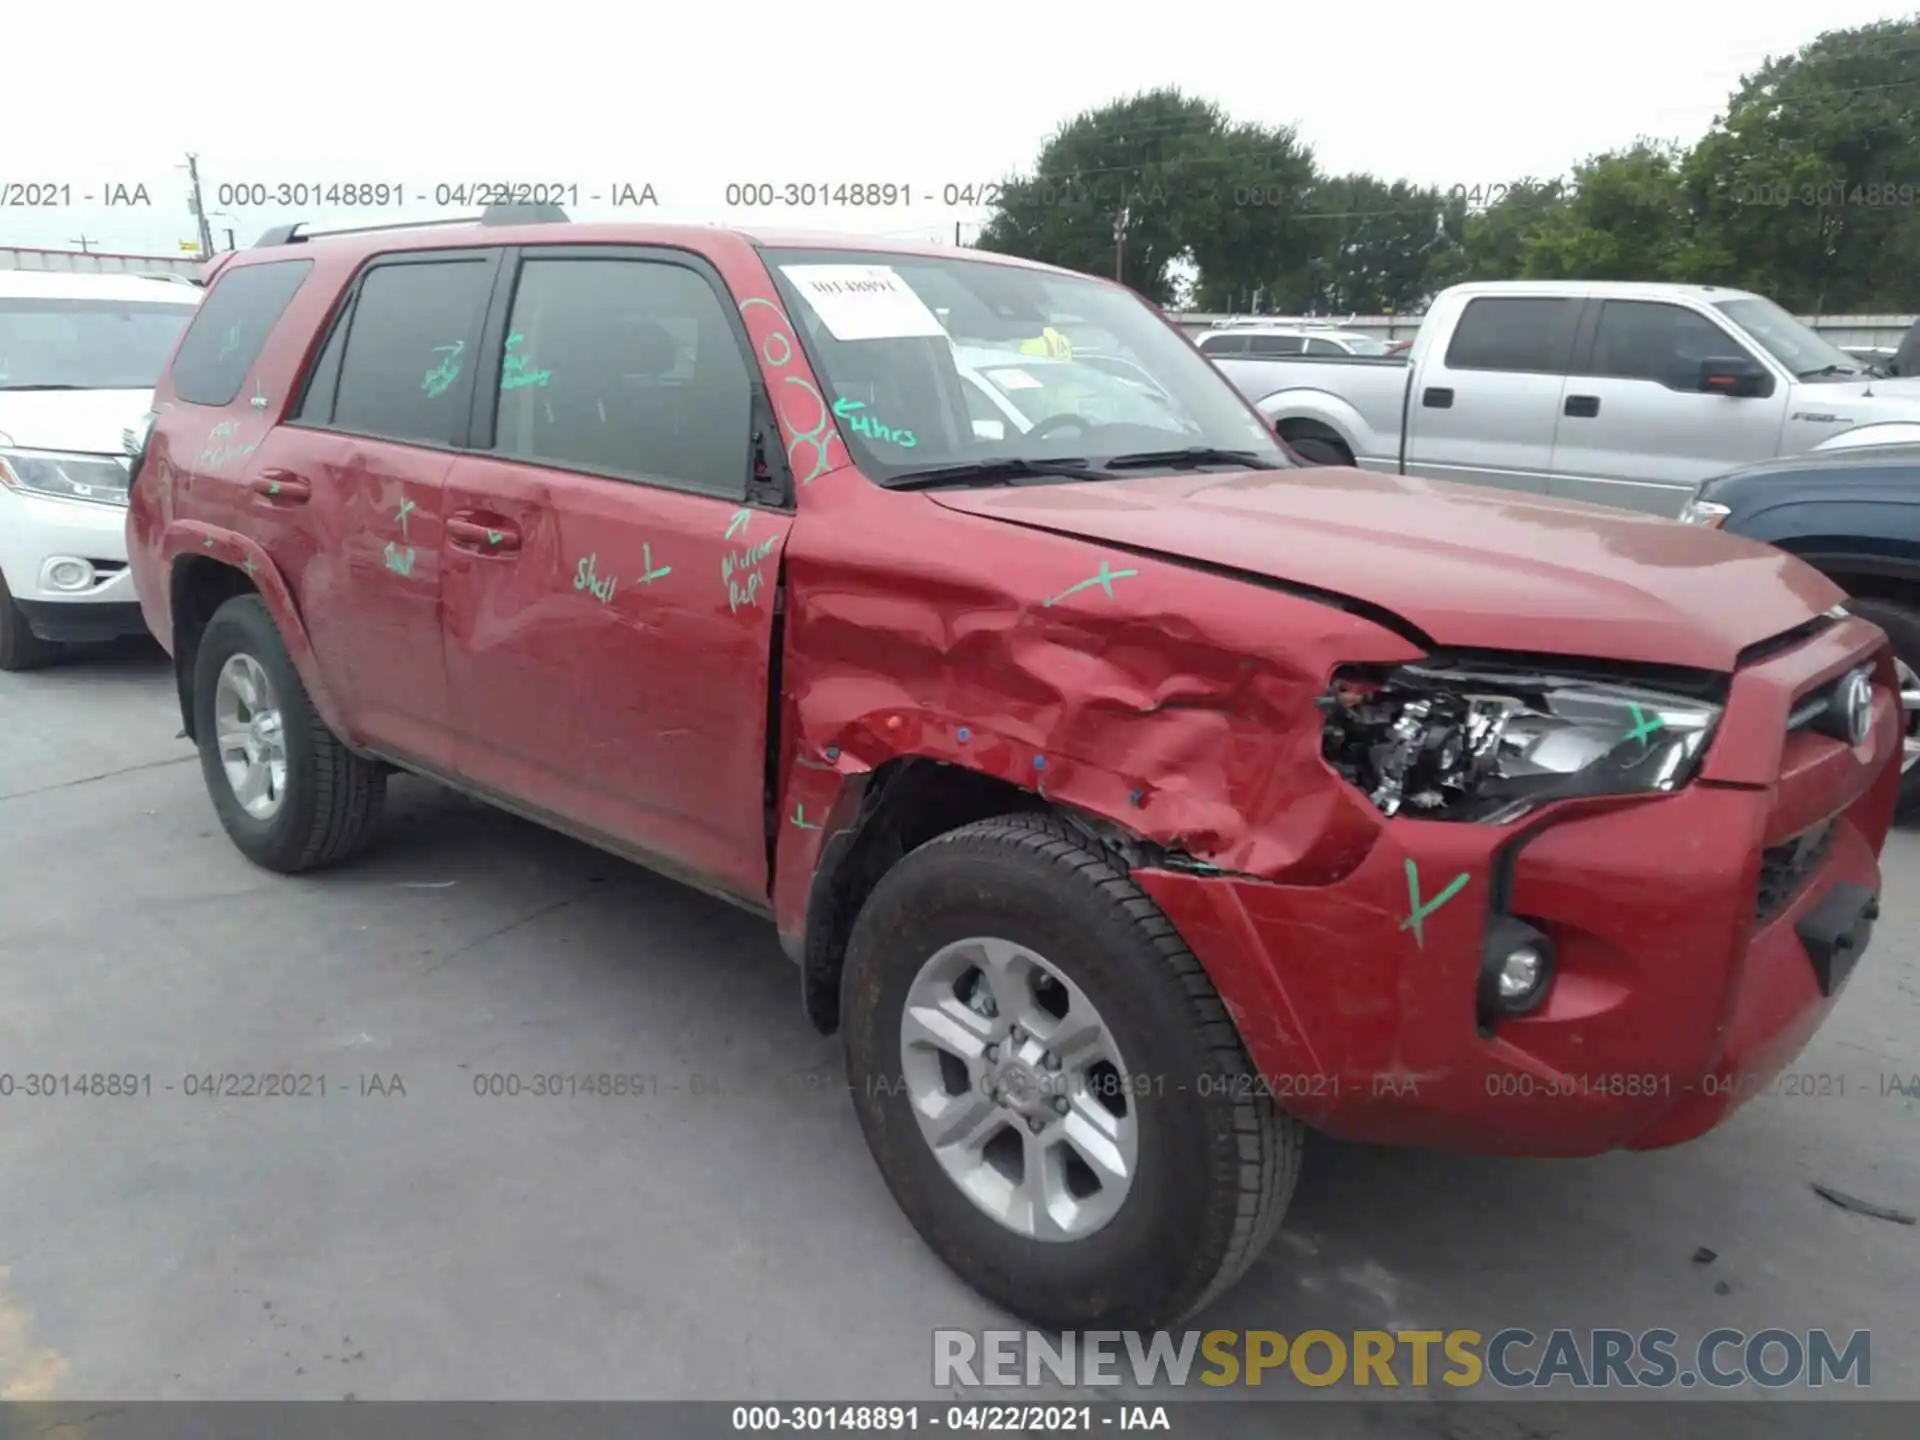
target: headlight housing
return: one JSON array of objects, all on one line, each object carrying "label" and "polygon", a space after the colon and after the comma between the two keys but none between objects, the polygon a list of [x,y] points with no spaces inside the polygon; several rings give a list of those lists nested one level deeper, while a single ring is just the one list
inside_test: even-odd
[{"label": "headlight housing", "polygon": [[1629,683],[1487,667],[1418,664],[1383,671],[1341,670],[1324,699],[1323,755],[1336,770],[1365,793],[1385,815],[1504,824],[1552,801],[1571,797],[1666,792],[1691,779],[1723,710],[1712,700]]},{"label": "headlight housing", "polygon": [[128,504],[129,473],[125,460],[114,456],[0,448],[0,483],[20,493],[75,502],[124,507]]},{"label": "headlight housing", "polygon": [[1730,513],[1730,507],[1694,498],[1689,500],[1678,517],[1682,523],[1711,528],[1721,528]]}]

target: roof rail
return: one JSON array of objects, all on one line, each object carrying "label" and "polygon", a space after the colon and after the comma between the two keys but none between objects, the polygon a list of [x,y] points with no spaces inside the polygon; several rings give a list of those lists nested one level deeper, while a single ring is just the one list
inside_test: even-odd
[{"label": "roof rail", "polygon": [[309,230],[304,222],[273,227],[263,233],[252,248],[260,248],[305,243],[311,240],[358,234],[394,232],[475,224],[490,226],[556,223],[567,223],[569,218],[561,207],[551,204],[497,204],[488,206],[478,215],[447,217],[430,220],[377,225],[353,226],[317,231]]}]

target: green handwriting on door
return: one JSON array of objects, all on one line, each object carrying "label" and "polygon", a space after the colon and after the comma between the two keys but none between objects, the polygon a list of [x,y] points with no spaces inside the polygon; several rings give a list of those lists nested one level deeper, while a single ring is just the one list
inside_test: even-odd
[{"label": "green handwriting on door", "polygon": [[404,577],[410,576],[413,570],[416,556],[414,548],[410,546],[402,547],[391,541],[384,548],[384,560],[387,567],[395,573]]},{"label": "green handwriting on door", "polygon": [[597,552],[581,559],[577,565],[574,587],[576,591],[589,590],[604,604],[610,603],[616,586],[616,578],[612,576],[601,579],[596,573]]}]

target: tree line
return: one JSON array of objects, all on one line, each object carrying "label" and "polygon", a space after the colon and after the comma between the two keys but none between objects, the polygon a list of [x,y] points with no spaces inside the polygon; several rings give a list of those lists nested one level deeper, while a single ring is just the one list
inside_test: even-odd
[{"label": "tree line", "polygon": [[1561,176],[1447,189],[1365,174],[1324,174],[1294,128],[1235,122],[1215,105],[1173,89],[1151,90],[1078,115],[1048,139],[1029,175],[1006,180],[976,243],[982,248],[1120,278],[1155,302],[1204,310],[1294,314],[1411,313],[1443,286],[1473,279],[1558,278],[1661,280],[1725,285],[1762,292],[1798,314],[1920,311],[1920,20],[1906,19],[1830,33],[1744,77],[1706,134],[1690,145],[1647,138],[1582,160]]}]

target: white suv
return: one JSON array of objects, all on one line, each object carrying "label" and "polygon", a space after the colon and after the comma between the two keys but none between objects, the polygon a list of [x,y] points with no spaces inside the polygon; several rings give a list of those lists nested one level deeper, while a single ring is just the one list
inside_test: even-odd
[{"label": "white suv", "polygon": [[149,412],[153,389],[201,295],[195,286],[164,283],[156,277],[0,270],[0,670],[27,670],[52,658],[63,643],[105,640],[146,630],[126,565],[125,530],[128,476],[122,436]]},{"label": "white suv", "polygon": [[1196,340],[1197,347],[1208,357],[1250,357],[1300,355],[1328,358],[1344,356],[1383,357],[1390,353],[1389,343],[1362,332],[1293,324],[1259,324],[1231,321],[1202,333]]}]

